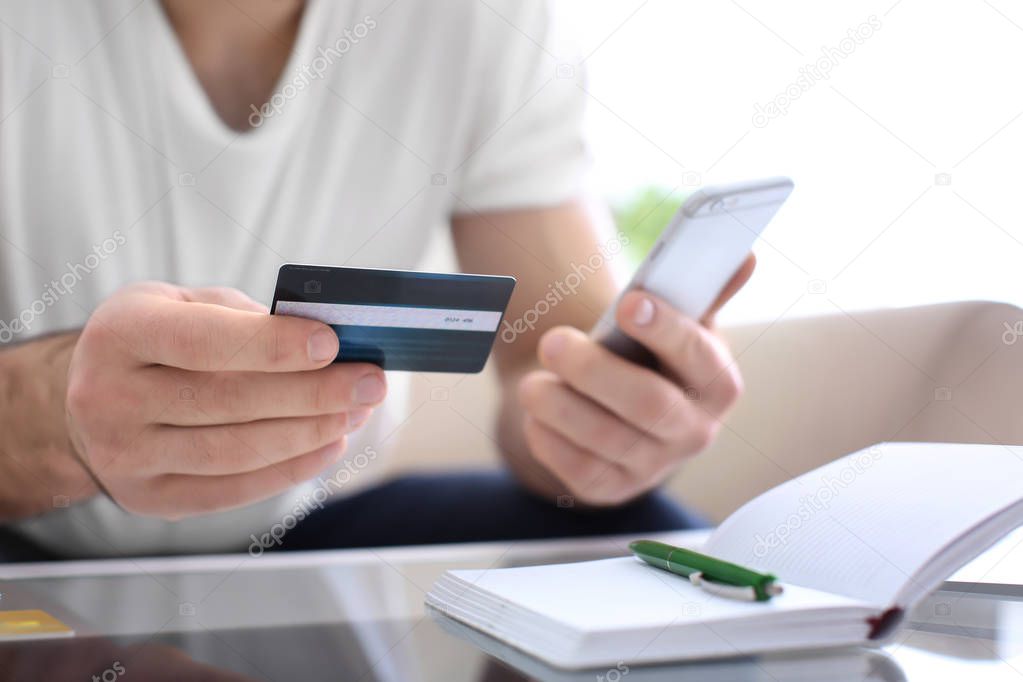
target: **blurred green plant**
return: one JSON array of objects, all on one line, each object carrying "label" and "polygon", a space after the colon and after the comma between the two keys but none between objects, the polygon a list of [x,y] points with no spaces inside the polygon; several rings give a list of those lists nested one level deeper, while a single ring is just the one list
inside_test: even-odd
[{"label": "blurred green plant", "polygon": [[627,250],[629,258],[636,263],[641,262],[653,245],[661,232],[681,206],[689,194],[678,190],[673,191],[664,187],[651,185],[640,188],[632,196],[617,204],[613,208],[614,217],[619,231],[626,235],[630,240]]}]

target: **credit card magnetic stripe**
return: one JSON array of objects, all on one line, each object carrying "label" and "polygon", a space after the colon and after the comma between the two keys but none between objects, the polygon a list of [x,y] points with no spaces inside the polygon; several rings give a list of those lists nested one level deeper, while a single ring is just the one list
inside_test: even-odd
[{"label": "credit card magnetic stripe", "polygon": [[275,302],[284,300],[371,305],[401,305],[415,307],[433,307],[472,310],[504,311],[515,283],[514,278],[502,276],[430,273],[396,270],[315,266],[288,264],[280,268],[274,298]]}]

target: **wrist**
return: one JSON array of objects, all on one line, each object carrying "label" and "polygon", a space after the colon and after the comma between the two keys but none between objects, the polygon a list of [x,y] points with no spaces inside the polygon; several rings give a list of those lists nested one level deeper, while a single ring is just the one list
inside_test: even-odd
[{"label": "wrist", "polygon": [[97,487],[91,475],[76,454],[68,433],[65,403],[67,387],[67,373],[77,334],[61,334],[21,345],[0,354],[0,413],[3,417],[0,441],[0,518],[16,518],[42,513],[80,501],[96,494]]},{"label": "wrist", "polygon": [[522,378],[532,368],[525,368],[511,376],[501,376],[501,382],[505,385],[496,425],[496,439],[503,461],[522,487],[534,495],[552,501],[556,501],[568,494],[566,486],[556,477],[535,459],[526,440],[523,428],[525,413],[517,399],[518,385]]},{"label": "wrist", "polygon": [[50,349],[52,374],[48,384],[51,388],[48,411],[54,424],[53,441],[50,445],[49,457],[54,484],[64,489],[63,496],[71,503],[92,497],[101,491],[95,476],[84,461],[81,451],[74,437],[67,409],[67,399],[68,379],[71,363],[78,337],[77,333],[60,335],[54,339],[54,346]]}]

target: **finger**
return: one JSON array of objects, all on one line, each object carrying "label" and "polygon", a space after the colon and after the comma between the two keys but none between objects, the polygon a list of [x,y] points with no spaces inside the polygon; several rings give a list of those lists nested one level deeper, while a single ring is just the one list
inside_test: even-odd
[{"label": "finger", "polygon": [[673,468],[681,458],[683,445],[677,443],[665,444],[636,429],[605,409],[571,389],[554,374],[538,370],[526,377],[520,385],[519,397],[528,414],[545,426],[589,452],[628,471],[634,477],[641,480],[657,480]]},{"label": "finger", "polygon": [[182,294],[188,300],[194,302],[210,303],[246,311],[266,314],[270,313],[268,307],[254,300],[244,293],[236,289],[228,287],[201,287],[203,288],[183,289]]},{"label": "finger", "polygon": [[142,375],[145,380],[145,399],[162,409],[156,420],[163,424],[187,426],[238,423],[261,419],[332,414],[353,409],[378,405],[387,396],[386,375],[377,366],[363,363],[334,364],[315,371],[277,373],[255,372],[226,372],[202,373],[163,367],[144,368]]},{"label": "finger", "polygon": [[688,397],[699,401],[702,406],[713,414],[719,414],[735,403],[742,390],[741,376],[735,363],[723,342],[709,330],[692,319],[683,315],[659,298],[644,292],[630,292],[623,297],[617,312],[617,322],[621,330],[652,351],[663,366],[684,385],[696,391]]},{"label": "finger", "polygon": [[523,424],[525,438],[535,459],[562,482],[574,498],[584,504],[599,505],[609,505],[621,503],[633,496],[635,487],[621,467],[605,461],[583,449],[531,417],[527,416]]},{"label": "finger", "polygon": [[178,301],[159,296],[138,294],[125,301],[127,308],[105,321],[126,339],[137,359],[143,362],[199,371],[299,371],[320,368],[337,358],[338,338],[329,326],[313,320],[283,315],[267,315],[230,308],[210,303]]},{"label": "finger", "polygon": [[151,453],[138,473],[146,475],[183,474],[202,476],[215,476],[244,473],[280,463],[338,441],[362,424],[369,417],[369,407],[359,412],[279,419],[269,419],[240,424],[195,427],[161,426],[149,430],[139,444],[138,450]]},{"label": "finger", "polygon": [[[342,442],[331,444],[283,462],[245,473],[222,476],[197,476],[174,474],[153,479],[153,484],[147,487],[146,513],[172,519],[230,509],[254,503],[269,498],[312,478],[342,458],[345,446]],[[153,506],[153,500],[163,501],[161,505]]]},{"label": "finger", "polygon": [[700,417],[699,410],[690,404],[681,387],[657,373],[621,358],[593,341],[581,331],[567,327],[558,327],[547,332],[541,340],[539,349],[541,364],[568,383],[572,388],[596,402],[642,431],[649,433],[659,440],[676,441],[686,437],[691,427]]},{"label": "finger", "polygon": [[701,319],[701,323],[708,327],[713,326],[714,319],[717,313],[747,282],[753,274],[757,262],[755,254],[751,252],[743,263],[724,287],[705,315]]},{"label": "finger", "polygon": [[542,424],[581,447],[608,461],[633,469],[629,464],[637,459],[629,455],[636,450],[654,441],[645,434],[624,421],[619,417],[588,398],[571,389],[552,372],[537,371],[524,378],[519,387],[519,400],[528,413]]}]

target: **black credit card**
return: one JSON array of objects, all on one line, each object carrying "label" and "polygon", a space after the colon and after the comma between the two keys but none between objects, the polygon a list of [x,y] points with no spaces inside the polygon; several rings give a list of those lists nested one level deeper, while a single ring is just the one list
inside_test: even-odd
[{"label": "black credit card", "polygon": [[502,276],[432,273],[396,270],[285,264],[279,270],[271,313],[311,318],[331,325],[340,339],[340,350],[335,362],[368,362],[389,370],[471,373],[480,372],[485,365],[515,284],[514,277]]}]

